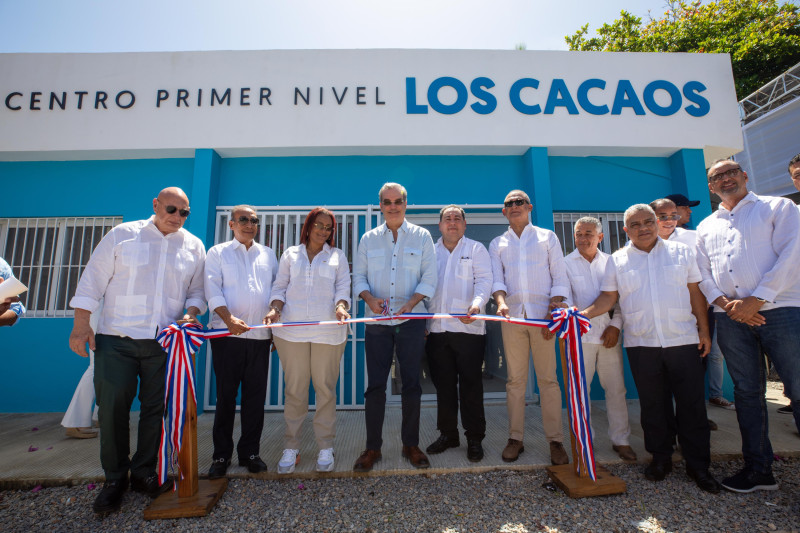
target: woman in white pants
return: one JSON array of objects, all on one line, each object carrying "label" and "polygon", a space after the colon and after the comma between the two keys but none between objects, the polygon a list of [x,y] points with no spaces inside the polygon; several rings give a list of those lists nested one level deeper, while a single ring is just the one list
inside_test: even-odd
[{"label": "woman in white pants", "polygon": [[[94,375],[94,351],[89,350],[89,366],[79,381],[68,408],[62,420],[61,425],[66,428],[66,437],[84,439],[97,437],[97,432],[93,427],[93,422],[97,422],[98,412],[98,406],[92,407],[95,403],[95,392],[93,379]],[[99,310],[91,315],[90,324],[93,330],[97,330],[98,318],[102,309],[102,302]]]},{"label": "woman in white pants", "polygon": [[[327,472],[334,470],[334,449],[336,406],[336,388],[341,357],[346,343],[347,326],[334,324],[322,326],[298,326],[273,329],[273,340],[284,371],[285,389],[284,415],[286,426],[284,450],[277,469],[279,474],[290,474],[300,462],[298,433],[308,413],[308,397],[309,381],[313,381],[316,398],[316,409],[313,426],[319,453],[316,466],[316,471]],[[276,278],[273,284],[271,308],[264,320],[266,324],[280,322],[342,320],[349,319],[351,282],[349,265],[345,253],[335,246],[336,221],[333,213],[323,208],[315,208],[307,216],[301,232],[300,245],[288,248],[281,257]]]}]

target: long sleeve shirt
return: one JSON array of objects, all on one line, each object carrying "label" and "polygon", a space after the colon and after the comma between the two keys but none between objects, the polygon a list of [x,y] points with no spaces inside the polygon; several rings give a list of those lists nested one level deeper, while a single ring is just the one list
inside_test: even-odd
[{"label": "long sleeve shirt", "polygon": [[492,293],[504,291],[511,316],[532,318],[536,319],[549,318],[548,311],[550,298],[558,296],[569,298],[569,283],[560,242],[554,232],[528,224],[519,237],[510,227],[506,232],[492,240],[489,250],[493,273],[493,282]]},{"label": "long sleeve shirt", "polygon": [[[348,262],[344,251],[324,243],[322,250],[309,263],[306,245],[293,246],[284,251],[279,263],[278,272],[272,287],[272,299],[284,302],[281,317],[281,322],[336,320],[335,307],[337,302],[343,300],[350,306],[350,276]],[[324,326],[297,326],[273,329],[273,335],[284,340],[296,342],[311,342],[338,345],[346,340],[347,330],[346,325],[326,325]]]},{"label": "long sleeve shirt", "polygon": [[[396,313],[416,292],[429,298],[434,296],[437,283],[437,268],[433,241],[429,231],[405,220],[397,231],[397,243],[393,242],[393,235],[385,223],[364,234],[360,241],[353,269],[354,293],[358,295],[367,290],[375,297],[388,300],[391,313]],[[425,304],[421,301],[413,308],[413,312],[426,313]],[[379,323],[383,325],[394,325],[404,322],[400,320],[393,320]],[[372,310],[366,305],[366,316],[374,316]]]},{"label": "long sleeve shirt", "polygon": [[[491,295],[492,279],[491,263],[488,252],[482,244],[463,236],[451,253],[444,245],[440,237],[435,246],[438,275],[438,283],[435,294],[428,304],[428,311],[435,313],[466,313],[468,309],[474,305],[483,313],[487,302]],[[433,333],[450,332],[458,332],[474,334],[485,334],[485,322],[479,319],[471,324],[465,324],[455,318],[445,320],[428,320],[428,330]]]},{"label": "long sleeve shirt", "polygon": [[[566,256],[565,261],[567,273],[570,281],[571,291],[571,302],[580,310],[585,309],[595,301],[601,292],[601,285],[610,255],[598,250],[592,262],[587,261],[577,249]],[[622,330],[622,318],[618,302],[612,311],[613,319],[607,312],[591,319],[592,327],[589,332],[582,336],[582,343],[602,344],[601,335],[609,325]]]},{"label": "long sleeve shirt", "polygon": [[[800,211],[789,199],[765,196],[758,196],[750,192],[730,211],[722,207],[701,222],[697,230],[697,245],[698,263],[703,280],[700,287],[710,303],[723,295],[731,299],[741,299],[750,295],[768,301],[760,309],[765,310],[781,307],[800,307],[800,277],[796,271],[800,262]],[[715,305],[715,311],[724,311]]]},{"label": "long sleeve shirt", "polygon": [[[2,258],[0,258],[0,276],[5,280],[9,279],[14,277],[12,270],[9,264]],[[25,315],[26,309],[21,302],[15,302],[11,304],[10,309],[12,311],[20,318]]]},{"label": "long sleeve shirt", "polygon": [[618,291],[624,331],[624,347],[660,347],[664,348],[699,343],[696,318],[692,313],[688,283],[698,283],[701,279],[694,256],[688,246],[674,241],[665,241],[659,237],[653,249],[648,254],[631,244],[616,251],[606,265],[606,270],[601,286],[601,291]]},{"label": "long sleeve shirt", "polygon": [[164,327],[181,318],[185,309],[194,306],[204,313],[206,309],[203,289],[205,249],[201,241],[183,228],[167,235],[162,234],[155,225],[152,215],[149,219],[120,224],[111,230],[95,248],[79,281],[75,295],[70,302],[71,307],[94,312],[100,307],[101,300],[105,298],[97,329],[98,333],[141,339],[154,339]]},{"label": "long sleeve shirt", "polygon": [[[242,320],[249,325],[260,324],[269,309],[271,288],[277,269],[277,259],[273,250],[254,241],[249,250],[239,241],[235,239],[215,246],[208,251],[205,264],[205,293],[211,313],[210,329],[227,329],[224,321],[213,310],[225,306],[232,315]],[[271,337],[270,329],[254,329],[237,336],[246,339],[267,339]]]}]

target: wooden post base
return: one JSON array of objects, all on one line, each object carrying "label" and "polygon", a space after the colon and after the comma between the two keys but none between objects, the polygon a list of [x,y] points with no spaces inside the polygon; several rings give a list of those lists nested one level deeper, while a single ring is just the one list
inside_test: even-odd
[{"label": "wooden post base", "polygon": [[213,480],[199,480],[198,491],[192,496],[184,498],[179,497],[177,491],[169,491],[160,495],[144,511],[144,519],[149,520],[206,516],[226,490],[228,482],[227,478]]},{"label": "wooden post base", "polygon": [[626,493],[626,483],[621,479],[613,475],[605,468],[599,465],[596,466],[596,481],[592,481],[590,477],[578,477],[575,472],[574,464],[563,465],[546,467],[550,477],[570,498],[577,498]]}]

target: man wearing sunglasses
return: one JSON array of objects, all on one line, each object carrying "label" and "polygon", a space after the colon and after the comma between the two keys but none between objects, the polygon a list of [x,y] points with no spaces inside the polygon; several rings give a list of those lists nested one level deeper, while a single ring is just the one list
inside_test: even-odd
[{"label": "man wearing sunglasses", "polygon": [[[570,284],[560,243],[554,232],[531,225],[529,218],[533,207],[527,194],[520,190],[513,190],[506,196],[502,212],[509,221],[509,230],[491,242],[489,250],[493,273],[493,295],[497,304],[497,314],[507,317],[542,319],[551,319],[550,311],[556,307],[566,307],[565,300],[570,296]],[[557,363],[554,336],[548,329],[501,323],[508,375],[506,387],[509,422],[509,440],[501,455],[505,462],[515,461],[523,450],[525,397],[529,364],[529,353],[532,352],[535,372],[540,394],[544,434],[549,443],[551,461],[554,466],[570,462],[563,445],[561,392],[556,373]]]},{"label": "man wearing sunglasses", "polygon": [[[74,324],[69,343],[71,350],[87,358],[87,344],[95,353],[94,385],[100,412],[100,455],[106,481],[92,508],[97,514],[118,510],[129,483],[133,489],[153,497],[172,487],[171,480],[160,486],[155,470],[161,431],[165,385],[166,354],[155,339],[161,330],[173,322],[195,322],[206,309],[203,287],[203,267],[206,254],[202,241],[182,228],[189,214],[189,199],[179,187],[163,189],[152,202],[154,213],[149,219],[123,223],[112,229],[95,248],[80,279],[70,306],[75,309]],[[141,406],[138,429],[136,453],[129,459],[129,412],[137,390]],[[96,336],[90,325],[90,316],[100,308],[103,301]]]},{"label": "man wearing sunglasses", "polygon": [[[379,191],[380,209],[386,222],[362,236],[354,262],[353,271],[354,292],[365,301],[367,316],[427,312],[423,300],[434,296],[437,283],[437,265],[432,237],[427,230],[408,222],[405,218],[407,199],[406,189],[398,183],[385,183]],[[401,426],[402,454],[417,468],[428,468],[430,464],[425,454],[419,447],[419,429],[421,394],[420,377],[420,364],[425,351],[425,320],[390,320],[365,326],[365,347],[368,381],[365,396],[366,448],[355,462],[353,471],[366,472],[371,470],[375,462],[381,459],[382,433],[385,411],[387,380],[392,366],[393,354],[397,357],[402,384],[402,422]]]},{"label": "man wearing sunglasses", "polygon": [[241,385],[241,435],[237,445],[238,462],[252,473],[264,472],[268,467],[260,457],[260,441],[263,428],[271,334],[269,329],[250,330],[248,324],[259,324],[270,308],[271,287],[277,272],[277,259],[274,250],[255,241],[258,233],[260,220],[251,206],[239,205],[232,210],[229,226],[233,234],[233,239],[210,248],[205,263],[205,294],[212,313],[209,326],[213,329],[228,329],[233,335],[225,338],[211,339],[212,358],[216,381],[217,402],[212,434],[214,447],[209,475],[210,480],[225,477],[233,452],[233,431],[238,390]]},{"label": "man wearing sunglasses", "polygon": [[713,163],[707,173],[709,190],[721,198],[720,208],[700,223],[697,232],[697,258],[702,278],[701,289],[714,307],[719,344],[726,358],[727,366],[734,383],[734,395],[741,436],[744,467],[740,472],[721,481],[724,488],[737,492],[751,492],[755,490],[776,490],[778,486],[772,472],[773,453],[769,438],[765,394],[765,366],[761,351],[768,353],[791,396],[796,426],[800,432],[800,339],[797,326],[800,321],[800,278],[797,274],[797,266],[800,262],[800,212],[790,199],[756,195],[747,189],[748,175],[736,161],[725,159]]},{"label": "man wearing sunglasses", "polygon": [[675,203],[668,198],[661,198],[650,203],[650,206],[656,214],[658,227],[658,236],[665,240],[673,240],[687,245],[694,251],[696,244],[696,231],[685,229],[679,226],[681,216]]}]

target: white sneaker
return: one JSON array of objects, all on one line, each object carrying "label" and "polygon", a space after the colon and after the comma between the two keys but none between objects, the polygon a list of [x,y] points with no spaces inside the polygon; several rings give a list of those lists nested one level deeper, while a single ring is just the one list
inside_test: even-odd
[{"label": "white sneaker", "polygon": [[278,464],[277,472],[280,474],[288,474],[294,472],[296,464],[299,464],[300,460],[299,450],[295,449],[285,449],[281,458]]},{"label": "white sneaker", "polygon": [[317,461],[316,468],[316,472],[330,472],[334,470],[334,448],[328,448],[320,450]]}]

